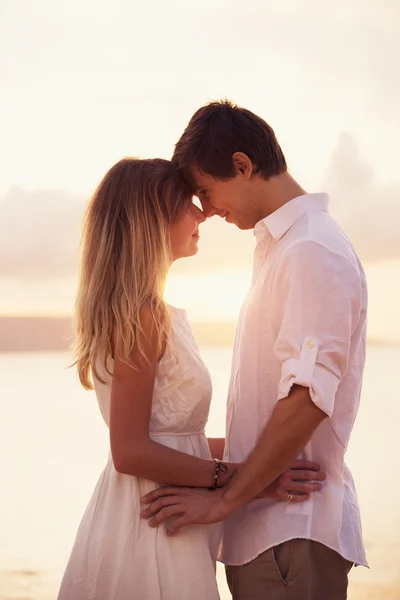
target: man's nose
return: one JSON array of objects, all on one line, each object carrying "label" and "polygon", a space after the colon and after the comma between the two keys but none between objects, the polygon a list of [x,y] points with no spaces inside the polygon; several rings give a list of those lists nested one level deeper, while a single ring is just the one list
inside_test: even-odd
[{"label": "man's nose", "polygon": [[208,218],[217,214],[218,214],[217,211],[209,201],[203,200],[201,202],[203,212],[205,217]]}]

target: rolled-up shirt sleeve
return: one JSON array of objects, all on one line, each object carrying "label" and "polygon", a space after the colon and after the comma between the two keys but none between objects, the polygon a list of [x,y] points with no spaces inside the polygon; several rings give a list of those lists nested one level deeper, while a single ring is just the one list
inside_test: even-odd
[{"label": "rolled-up shirt sleeve", "polygon": [[313,241],[304,240],[291,247],[284,256],[275,282],[272,301],[276,322],[277,338],[273,350],[281,365],[281,376],[278,391],[278,400],[287,397],[294,384],[309,388],[310,397],[315,404],[330,417],[333,413],[337,389],[347,369],[349,352],[352,336],[359,320],[361,307],[361,282],[357,263],[352,261],[350,257],[340,255]]}]

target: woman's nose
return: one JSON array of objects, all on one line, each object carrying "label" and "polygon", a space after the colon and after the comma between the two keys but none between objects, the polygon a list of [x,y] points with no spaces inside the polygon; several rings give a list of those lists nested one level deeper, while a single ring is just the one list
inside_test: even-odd
[{"label": "woman's nose", "polygon": [[194,205],[195,211],[195,217],[199,224],[205,221],[207,217],[206,216],[202,210],[199,207],[195,206]]}]

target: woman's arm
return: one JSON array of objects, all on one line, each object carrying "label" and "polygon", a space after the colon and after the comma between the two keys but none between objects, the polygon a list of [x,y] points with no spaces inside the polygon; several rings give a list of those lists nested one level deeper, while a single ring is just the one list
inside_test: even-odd
[{"label": "woman's arm", "polygon": [[208,441],[209,447],[212,457],[221,460],[223,459],[225,443],[225,438],[208,438]]},{"label": "woman's arm", "polygon": [[[156,338],[150,312],[145,311],[142,316],[142,324],[148,340],[144,348],[150,362],[145,366],[138,355],[131,357],[134,364],[141,363],[140,369],[135,369],[118,359],[116,351],[115,356],[111,396],[110,421],[110,438],[111,452],[115,469],[121,473],[145,478],[161,483],[172,485],[195,487],[210,487],[213,482],[215,464],[213,460],[199,458],[171,449],[152,440],[149,435],[149,426],[155,377],[158,359]],[[210,438],[208,442],[212,456],[219,459],[223,458],[225,438]],[[289,482],[286,474],[285,481],[280,478],[264,491],[263,497],[277,498],[277,483],[283,495]],[[228,473],[219,472],[219,487],[224,486],[240,465],[224,461],[228,468]],[[312,479],[308,471],[298,471],[296,480]],[[307,481],[305,488],[297,491],[309,492],[315,491]],[[291,489],[296,492],[301,483],[291,481]],[[304,469],[313,469],[317,467],[306,463],[300,466]],[[118,336],[114,347],[118,347]]]},{"label": "woman's arm", "polygon": [[[258,495],[255,499],[264,499],[287,500],[290,493],[292,502],[301,502],[307,499],[312,492],[319,491],[322,487],[322,483],[325,479],[325,475],[320,469],[319,464],[303,460],[296,460],[288,469]],[[223,458],[225,443],[225,438],[208,438],[209,448],[213,457],[222,460]],[[229,463],[232,468],[232,475],[241,465],[241,463]]]},{"label": "woman's arm", "polygon": [[[114,467],[118,472],[148,479],[165,484],[195,487],[210,487],[213,483],[215,464],[212,459],[203,459],[171,449],[152,440],[149,435],[149,429],[154,385],[158,360],[157,349],[157,341],[154,324],[150,310],[144,309],[142,316],[142,323],[147,341],[144,345],[144,351],[149,360],[147,365],[137,352],[131,358],[134,364],[139,364],[139,368],[135,369],[118,358],[118,352],[114,352],[115,358],[111,394],[110,421],[110,439],[111,451]],[[232,475],[235,469],[233,465],[227,464],[228,472],[219,474],[219,486],[223,486]],[[118,349],[118,334],[114,345]]]}]

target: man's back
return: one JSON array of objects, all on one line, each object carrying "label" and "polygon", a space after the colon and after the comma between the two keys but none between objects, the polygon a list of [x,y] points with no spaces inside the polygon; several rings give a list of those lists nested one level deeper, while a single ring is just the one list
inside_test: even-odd
[{"label": "man's back", "polygon": [[225,523],[223,561],[232,565],[245,564],[269,548],[291,539],[302,538],[315,540],[336,551],[351,562],[366,564],[357,499],[351,475],[344,463],[344,456],[359,404],[365,355],[367,292],[363,269],[347,237],[327,212],[327,197],[321,193],[295,198],[256,225],[257,248],[255,252],[253,282],[240,316],[235,344],[228,402],[226,459],[243,462],[253,449],[278,400],[286,397],[294,384],[309,388],[312,401],[328,415],[315,432],[300,457],[319,463],[328,476],[323,489],[304,503],[292,504],[269,500],[256,500],[232,515]]}]

